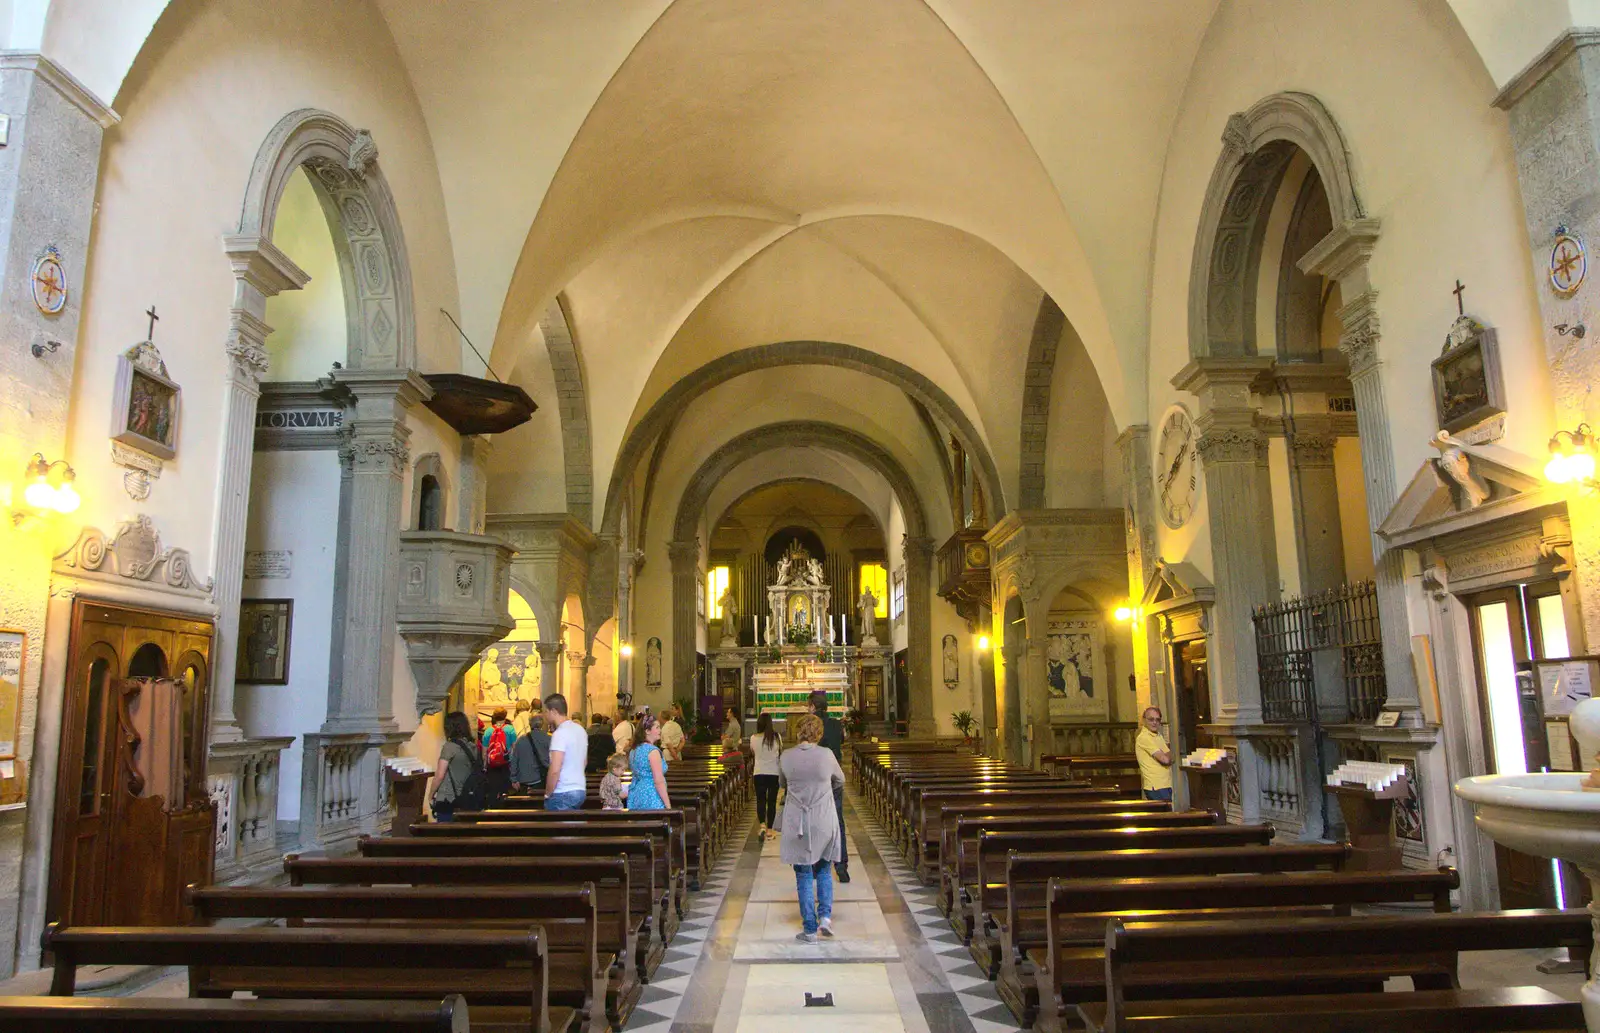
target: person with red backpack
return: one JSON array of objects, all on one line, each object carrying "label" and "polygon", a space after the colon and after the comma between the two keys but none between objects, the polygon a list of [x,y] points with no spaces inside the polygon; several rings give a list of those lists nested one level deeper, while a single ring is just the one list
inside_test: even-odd
[{"label": "person with red backpack", "polygon": [[491,804],[507,795],[511,786],[511,757],[517,736],[514,727],[509,723],[506,709],[497,709],[492,713],[490,727],[483,733],[484,765],[488,782],[488,795]]}]

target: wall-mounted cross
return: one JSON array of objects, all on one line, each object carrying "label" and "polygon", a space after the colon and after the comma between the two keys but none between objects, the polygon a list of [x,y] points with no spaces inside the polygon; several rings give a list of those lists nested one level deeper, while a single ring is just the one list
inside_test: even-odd
[{"label": "wall-mounted cross", "polygon": [[1457,297],[1458,307],[1458,315],[1464,315],[1463,295],[1465,287],[1458,278],[1455,282],[1455,289],[1451,292]]},{"label": "wall-mounted cross", "polygon": [[153,305],[145,314],[150,317],[149,329],[147,333],[147,340],[153,341],[154,325],[160,318],[156,313],[155,307]]}]

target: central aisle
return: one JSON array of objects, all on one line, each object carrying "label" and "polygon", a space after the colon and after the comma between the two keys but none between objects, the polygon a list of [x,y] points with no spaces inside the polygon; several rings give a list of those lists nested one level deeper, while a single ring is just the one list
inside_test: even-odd
[{"label": "central aisle", "polygon": [[[788,1033],[846,1029],[863,1033],[993,1033],[1015,1029],[992,986],[978,971],[933,904],[933,893],[920,885],[851,799],[846,801],[852,883],[835,885],[834,938],[811,946],[794,940],[801,926],[792,869],[779,861],[776,838],[762,845],[750,826],[740,851],[725,857],[684,927],[706,923],[703,947],[688,979],[646,989],[646,1008],[657,1021],[637,1013],[627,1033]],[[805,1007],[806,993],[817,999],[832,993],[832,1007]]]}]

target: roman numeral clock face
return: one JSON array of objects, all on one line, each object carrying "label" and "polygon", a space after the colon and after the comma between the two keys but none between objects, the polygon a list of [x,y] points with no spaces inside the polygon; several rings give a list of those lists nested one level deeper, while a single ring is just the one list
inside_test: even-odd
[{"label": "roman numeral clock face", "polygon": [[1170,528],[1177,529],[1185,525],[1193,514],[1200,489],[1197,453],[1197,433],[1189,414],[1181,405],[1175,405],[1169,409],[1162,422],[1156,459],[1155,480],[1158,507],[1164,521]]}]

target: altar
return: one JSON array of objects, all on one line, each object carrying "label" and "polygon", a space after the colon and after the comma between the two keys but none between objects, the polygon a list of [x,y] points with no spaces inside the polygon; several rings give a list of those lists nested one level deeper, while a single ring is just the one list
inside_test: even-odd
[{"label": "altar", "polygon": [[[811,694],[820,690],[827,695],[830,714],[843,717],[850,710],[862,711],[875,720],[892,717],[883,712],[893,671],[892,649],[878,644],[870,620],[863,626],[862,645],[846,645],[843,622],[834,616],[832,588],[827,584],[823,568],[797,541],[777,565],[773,582],[767,589],[767,613],[762,619],[758,646],[739,647],[730,636],[707,657],[713,672],[713,690],[725,700],[737,699],[750,729],[760,713],[770,713],[787,736],[787,718],[809,712]],[[864,598],[865,611],[870,613],[877,603],[868,593]]]}]

